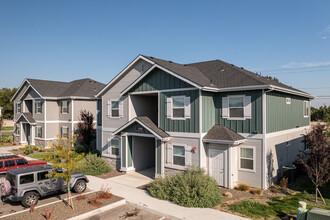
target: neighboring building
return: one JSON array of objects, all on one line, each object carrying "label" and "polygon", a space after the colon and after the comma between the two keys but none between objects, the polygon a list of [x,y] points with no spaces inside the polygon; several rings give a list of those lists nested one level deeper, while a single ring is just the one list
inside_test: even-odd
[{"label": "neighboring building", "polygon": [[209,174],[215,178],[219,185],[231,188],[237,184],[243,182],[255,187],[267,188],[270,183],[281,175],[281,166],[291,166],[295,156],[299,151],[305,149],[302,140],[302,134],[306,134],[309,130],[310,116],[310,100],[313,96],[278,82],[266,78],[222,61],[218,60],[188,64],[180,64],[151,57],[139,55],[105,87],[96,96],[102,100],[98,105],[98,111],[103,113],[98,117],[97,140],[98,151],[102,151],[102,156],[121,171],[138,171],[151,167],[155,167],[155,177],[160,176],[193,166],[205,168]]},{"label": "neighboring building", "polygon": [[50,146],[54,141],[58,135],[64,135],[68,130],[71,135],[75,128],[75,125],[79,120],[81,110],[87,110],[93,113],[96,118],[96,110],[97,100],[95,96],[105,85],[91,79],[82,79],[69,82],[62,82],[42,80],[32,79],[25,79],[11,100],[14,102],[14,120],[16,124],[14,136],[14,140],[22,144],[27,143],[33,145]]}]

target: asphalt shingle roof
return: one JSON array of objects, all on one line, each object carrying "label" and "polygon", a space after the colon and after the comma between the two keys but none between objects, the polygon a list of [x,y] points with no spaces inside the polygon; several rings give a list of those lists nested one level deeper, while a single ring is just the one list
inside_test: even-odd
[{"label": "asphalt shingle roof", "polygon": [[163,138],[170,137],[170,135],[163,130],[161,129],[152,122],[150,118],[146,116],[141,116],[143,117],[136,117],[136,119],[149,128],[156,133],[161,137]]},{"label": "asphalt shingle roof", "polygon": [[19,117],[17,121],[19,121],[21,117],[23,117],[29,122],[27,123],[33,124],[37,123],[36,122],[32,116],[32,114],[30,113],[22,113]]},{"label": "asphalt shingle roof", "polygon": [[69,82],[63,82],[53,81],[34,79],[27,79],[27,80],[37,91],[41,96],[46,97],[65,97],[69,96],[84,97],[93,97],[106,85],[104,84],[88,78],[84,79],[76,80],[75,81]]},{"label": "asphalt shingle roof", "polygon": [[244,137],[235,132],[223,125],[217,124],[210,129],[204,137],[203,139],[206,140],[215,140],[232,141],[236,141],[245,139]]}]

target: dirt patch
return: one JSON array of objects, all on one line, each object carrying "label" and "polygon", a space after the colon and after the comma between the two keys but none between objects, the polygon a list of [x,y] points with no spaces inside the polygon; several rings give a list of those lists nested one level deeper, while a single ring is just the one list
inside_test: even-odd
[{"label": "dirt patch", "polygon": [[104,179],[105,179],[118,176],[126,174],[124,173],[126,172],[122,172],[115,170],[117,169],[112,168],[112,170],[110,172],[106,173],[96,176],[97,177]]},{"label": "dirt patch", "polygon": [[[86,195],[86,199],[76,200],[78,199],[73,199],[73,202],[75,209],[74,211],[68,206],[64,202],[60,202],[42,207],[38,209],[38,205],[36,206],[33,215],[29,211],[22,213],[11,216],[5,218],[7,219],[14,220],[19,220],[23,219],[28,220],[45,220],[45,211],[50,211],[54,208],[53,215],[52,213],[51,219],[66,219],[85,213],[93,210],[99,208],[88,203],[97,196],[99,192],[94,192],[96,193],[91,193]],[[109,199],[99,199],[98,201],[104,206],[118,201],[122,199],[122,198],[114,195]]]}]

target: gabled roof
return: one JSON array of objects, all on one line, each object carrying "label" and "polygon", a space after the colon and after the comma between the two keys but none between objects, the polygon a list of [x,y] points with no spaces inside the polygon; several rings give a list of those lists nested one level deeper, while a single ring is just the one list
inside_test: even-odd
[{"label": "gabled roof", "polygon": [[157,138],[161,139],[165,139],[170,137],[170,135],[163,130],[156,126],[151,120],[151,119],[145,116],[141,116],[143,117],[136,117],[112,133],[117,134],[119,133],[134,123],[138,123],[145,128],[152,134],[156,136]]},{"label": "gabled roof", "polygon": [[75,97],[94,98],[97,93],[106,85],[104,84],[88,78],[84,79],[77,80],[70,82],[64,82],[54,81],[35,79],[31,79],[27,78],[20,87],[12,98],[12,100],[15,98],[24,84],[26,82],[42,97],[46,98],[50,97],[54,98],[69,97]]},{"label": "gabled roof", "polygon": [[200,89],[208,91],[220,92],[231,91],[237,91],[259,89],[271,89],[310,98],[314,98],[314,96],[279,82],[272,80],[231,64],[225,62],[220,60],[216,60],[186,64],[181,64],[156,58],[150,56],[140,55],[139,57],[149,60],[154,63],[152,67],[120,93],[124,94],[137,83],[150,73],[155,66],[162,69],[170,74],[175,75],[178,77]]},{"label": "gabled roof", "polygon": [[212,142],[228,144],[232,143],[233,144],[241,142],[245,140],[245,138],[232,130],[223,125],[217,124],[210,129],[204,137],[203,140],[205,142]]},{"label": "gabled roof", "polygon": [[30,113],[21,113],[21,114],[16,121],[18,121],[22,118],[23,118],[30,124],[36,124],[36,122],[32,116],[32,114]]}]

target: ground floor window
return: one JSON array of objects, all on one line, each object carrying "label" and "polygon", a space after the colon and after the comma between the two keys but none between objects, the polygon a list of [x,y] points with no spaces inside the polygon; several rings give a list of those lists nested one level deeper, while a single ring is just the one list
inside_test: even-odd
[{"label": "ground floor window", "polygon": [[240,150],[240,169],[250,170],[253,171],[254,169],[254,148],[250,147],[241,147]]},{"label": "ground floor window", "polygon": [[111,139],[110,144],[110,148],[108,148],[108,154],[115,156],[119,156],[119,141],[121,140],[117,139]]},{"label": "ground floor window", "polygon": [[185,166],[185,147],[183,146],[174,145],[173,148],[173,164],[183,166]]},{"label": "ground floor window", "polygon": [[61,127],[61,137],[63,138],[67,137],[69,129],[68,127]]},{"label": "ground floor window", "polygon": [[38,126],[36,128],[36,137],[41,138],[42,138],[42,127]]}]

